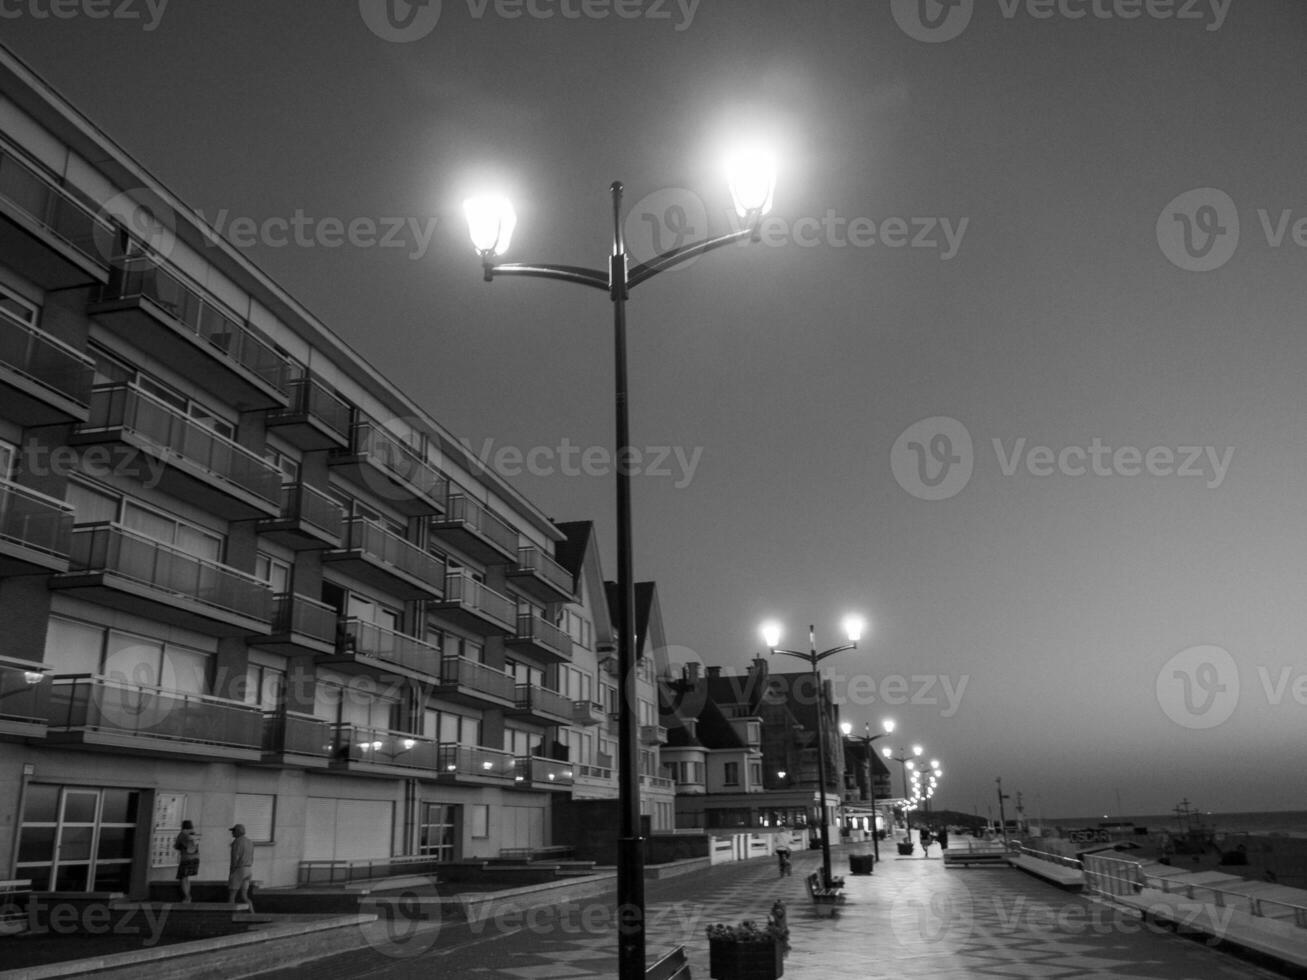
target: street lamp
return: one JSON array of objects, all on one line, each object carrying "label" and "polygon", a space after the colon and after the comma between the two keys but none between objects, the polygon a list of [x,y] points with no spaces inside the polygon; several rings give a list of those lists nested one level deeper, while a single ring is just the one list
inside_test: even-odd
[{"label": "street lamp", "polygon": [[484,281],[490,282],[497,276],[513,275],[553,279],[603,290],[613,302],[615,367],[616,517],[619,606],[617,618],[619,682],[619,800],[621,812],[617,861],[618,947],[619,980],[641,980],[645,972],[645,910],[643,880],[643,840],[640,835],[638,716],[634,656],[635,607],[632,549],[631,478],[625,311],[630,290],[653,276],[707,252],[744,239],[756,240],[761,219],[771,207],[775,167],[759,154],[740,159],[729,178],[737,211],[745,220],[738,231],[671,249],[632,268],[622,230],[622,182],[611,183],[612,245],[606,270],[549,264],[497,263],[495,258],[507,252],[517,219],[511,204],[502,196],[468,199],[464,207],[474,248],[482,261]]},{"label": "street lamp", "polygon": [[868,785],[872,815],[873,849],[875,861],[879,863],[878,835],[874,768],[872,762],[871,742],[893,732],[895,723],[887,718],[883,723],[884,731],[872,735],[869,722],[864,724],[864,736],[852,736],[853,725],[847,722],[841,724],[841,730],[845,738],[862,744],[867,763]]},{"label": "street lamp", "polygon": [[810,648],[808,653],[778,648],[782,629],[779,624],[772,622],[764,624],[761,631],[765,643],[772,654],[778,653],[797,657],[809,662],[816,690],[817,704],[816,716],[820,813],[820,839],[823,858],[822,866],[823,887],[831,888],[831,866],[828,819],[826,809],[826,792],[824,718],[822,707],[822,688],[817,666],[821,661],[837,653],[856,648],[865,624],[861,618],[854,616],[845,617],[843,627],[850,642],[818,653],[815,644],[815,626],[809,625]]},{"label": "street lamp", "polygon": [[903,768],[903,782],[905,805],[905,826],[910,840],[910,809],[906,804],[908,798],[908,771],[915,768],[914,757],[918,757],[925,751],[921,745],[917,744],[911,748],[912,756],[908,755],[901,746],[898,750],[898,754],[894,755],[894,750],[888,747],[882,749],[882,754],[886,759],[899,762]]}]

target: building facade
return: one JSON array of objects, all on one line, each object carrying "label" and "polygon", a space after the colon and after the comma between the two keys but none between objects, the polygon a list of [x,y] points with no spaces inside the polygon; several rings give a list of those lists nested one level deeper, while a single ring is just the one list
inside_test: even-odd
[{"label": "building facade", "polygon": [[[256,845],[255,877],[268,886],[296,884],[314,864],[416,854],[449,861],[552,843],[554,799],[616,793],[609,722],[617,702],[601,654],[612,632],[598,556],[474,458],[440,423],[368,364],[9,52],[0,47],[0,617],[0,869],[41,889],[144,893],[150,880],[173,877],[172,839],[184,818],[201,831],[201,878],[225,878],[228,826],[243,822]],[[653,815],[671,825],[670,785],[662,808]],[[661,769],[653,740],[648,771]]]}]

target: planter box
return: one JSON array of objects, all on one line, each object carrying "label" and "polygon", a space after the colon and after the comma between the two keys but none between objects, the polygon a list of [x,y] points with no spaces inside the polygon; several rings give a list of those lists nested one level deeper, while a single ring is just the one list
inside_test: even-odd
[{"label": "planter box", "polygon": [[745,943],[726,940],[710,939],[710,976],[716,980],[775,980],[783,975],[783,951],[779,942]]},{"label": "planter box", "polygon": [[874,854],[854,854],[849,856],[850,873],[854,875],[869,875],[873,873],[874,865]]},{"label": "planter box", "polygon": [[912,855],[916,846],[911,842],[899,842],[897,846],[899,855]]}]

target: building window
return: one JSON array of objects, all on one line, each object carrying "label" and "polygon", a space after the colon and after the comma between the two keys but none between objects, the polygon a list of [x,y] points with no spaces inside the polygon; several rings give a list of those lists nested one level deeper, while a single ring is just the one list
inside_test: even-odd
[{"label": "building window", "polygon": [[236,793],[234,800],[234,823],[244,824],[246,831],[246,836],[256,844],[274,843],[275,796],[270,794],[246,794]]},{"label": "building window", "polygon": [[198,694],[206,693],[210,655],[204,652],[156,639],[51,616],[48,625],[44,661],[55,668],[56,674],[91,674],[104,676],[121,683]]},{"label": "building window", "polygon": [[750,772],[750,785],[753,787],[761,788],[763,784],[762,767],[761,761],[750,762],[749,770]]},{"label": "building window", "polygon": [[256,557],[255,568],[255,577],[260,581],[269,585],[275,594],[290,593],[291,566],[288,562],[263,552],[259,552]]},{"label": "building window", "polygon": [[728,786],[734,786],[739,785],[739,763],[735,762],[728,762],[724,764],[724,784]]}]

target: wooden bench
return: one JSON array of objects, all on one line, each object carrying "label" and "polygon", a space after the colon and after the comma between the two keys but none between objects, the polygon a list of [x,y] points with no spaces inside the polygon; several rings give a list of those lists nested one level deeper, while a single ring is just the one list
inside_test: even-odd
[{"label": "wooden bench", "polygon": [[678,946],[645,970],[646,980],[692,980],[689,961],[684,946]]},{"label": "wooden bench", "polygon": [[805,884],[810,897],[814,904],[818,917],[834,917],[837,907],[845,903],[845,895],[837,888],[825,888],[821,886],[819,872],[814,872],[805,877]]},{"label": "wooden bench", "polygon": [[1007,864],[1008,852],[997,848],[978,848],[973,850],[969,847],[952,847],[943,851],[943,862],[945,867],[959,866],[966,867],[973,864],[1003,866]]}]

